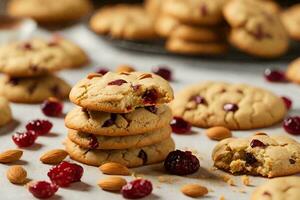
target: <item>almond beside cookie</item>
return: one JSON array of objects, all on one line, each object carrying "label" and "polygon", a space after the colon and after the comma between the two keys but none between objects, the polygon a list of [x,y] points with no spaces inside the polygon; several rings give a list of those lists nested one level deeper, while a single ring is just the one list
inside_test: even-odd
[{"label": "almond beside cookie", "polygon": [[0,163],[9,163],[14,162],[20,160],[21,156],[22,158],[23,152],[23,151],[15,149],[13,150],[8,150],[4,152],[0,153]]},{"label": "almond beside cookie", "polygon": [[22,166],[18,165],[13,165],[15,166],[11,166],[8,170],[6,174],[7,177],[10,182],[14,184],[21,184],[25,183],[25,182],[27,178],[27,173],[26,171]]},{"label": "almond beside cookie", "polygon": [[103,164],[99,168],[101,172],[102,170],[102,173],[112,175],[129,175],[131,174],[129,169],[125,166],[118,163],[111,162]]},{"label": "almond beside cookie", "polygon": [[59,149],[53,149],[55,150],[51,150],[45,153],[40,157],[40,161],[45,164],[58,164],[64,160],[67,156],[68,154],[65,150]]},{"label": "almond beside cookie", "polygon": [[108,177],[108,178],[100,180],[98,183],[98,186],[104,190],[111,191],[120,191],[123,186],[127,184],[126,180],[120,177]]},{"label": "almond beside cookie", "polygon": [[206,187],[196,184],[186,184],[188,185],[184,185],[181,189],[182,193],[188,196],[193,197],[200,197],[206,195],[208,193],[208,189]]},{"label": "almond beside cookie", "polygon": [[226,138],[232,137],[232,133],[231,132],[228,128],[220,126],[217,126],[210,128],[206,130],[206,134],[210,139],[219,141]]}]

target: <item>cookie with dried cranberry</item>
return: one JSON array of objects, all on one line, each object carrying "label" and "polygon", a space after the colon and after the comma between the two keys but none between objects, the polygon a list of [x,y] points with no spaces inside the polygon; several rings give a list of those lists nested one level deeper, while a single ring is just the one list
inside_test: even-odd
[{"label": "cookie with dried cranberry", "polygon": [[294,176],[290,176],[292,177],[286,177],[276,178],[269,180],[268,180],[261,185],[257,187],[254,191],[251,196],[251,200],[265,200],[269,199],[284,200],[295,200],[299,199],[300,195],[300,177]]},{"label": "cookie with dried cranberry", "polygon": [[82,66],[83,64],[87,63],[88,59],[85,53],[77,45],[70,41],[64,39],[60,37],[54,37],[48,40],[36,38],[26,41],[22,41],[16,42],[9,44],[0,47],[0,72],[1,72],[13,77],[28,77],[44,75],[56,71],[67,68]]},{"label": "cookie with dried cranberry", "polygon": [[92,133],[96,135],[109,136],[121,136],[136,135],[162,128],[163,127],[169,124],[172,119],[172,113],[169,107],[165,105],[160,105],[158,106],[154,106],[137,108],[131,112],[124,114],[117,114],[98,111],[94,111],[85,109],[80,107],[76,107],[67,114],[65,120],[65,124],[68,128],[77,130],[83,132]]},{"label": "cookie with dried cranberry", "polygon": [[237,48],[242,51],[252,55],[264,58],[271,58],[278,57],[282,55],[287,52],[289,45],[289,39],[286,32],[284,27],[277,13],[272,11],[265,6],[263,2],[256,0],[234,0],[229,2],[225,6],[223,12],[226,20],[232,28],[229,38],[230,43]]},{"label": "cookie with dried cranberry", "polygon": [[95,135],[90,133],[82,132],[70,129],[69,128],[68,134],[68,138],[73,142],[79,145],[80,147],[90,149],[88,148],[95,149],[105,149],[107,150],[120,149],[137,148],[147,146],[158,143],[170,137],[172,131],[170,126],[166,125],[165,127],[137,135],[131,135],[115,136],[113,137],[109,136]]},{"label": "cookie with dried cranberry", "polygon": [[0,110],[1,108],[0,117],[0,126],[3,126],[8,123],[12,120],[12,113],[9,102],[8,101],[5,97],[0,96]]},{"label": "cookie with dried cranberry", "polygon": [[51,97],[55,97],[61,99],[67,98],[69,93],[71,89],[70,85],[60,78],[53,75],[48,75],[44,76],[27,78],[14,78],[7,76],[1,77],[0,82],[0,95],[4,96],[10,101],[18,103],[38,103],[43,101]]},{"label": "cookie with dried cranberry", "polygon": [[128,167],[136,167],[151,164],[162,162],[167,156],[170,152],[174,150],[175,146],[174,142],[171,138],[167,138],[169,139],[164,140],[159,143],[143,147],[138,148],[134,148],[119,150],[105,150],[93,149],[93,150],[80,147],[80,146],[72,142],[71,140],[67,139],[65,143],[66,150],[71,158],[75,160],[89,165],[98,166],[108,162],[116,162],[124,165]]},{"label": "cookie with dried cranberry", "polygon": [[163,13],[174,17],[183,23],[193,24],[200,25],[213,25],[220,24],[223,20],[222,12],[222,8],[227,0],[165,0],[162,9]]},{"label": "cookie with dried cranberry", "polygon": [[153,16],[146,12],[146,11],[142,6],[134,5],[119,4],[112,6],[107,6],[102,8],[93,15],[90,21],[90,26],[93,31],[99,34],[104,35],[108,35],[114,38],[132,40],[149,40],[157,38],[157,36],[154,30],[154,22],[155,20]]},{"label": "cookie with dried cranberry", "polygon": [[291,62],[288,67],[286,71],[286,78],[291,81],[297,83],[299,83],[300,85],[300,58],[297,58],[297,59]]},{"label": "cookie with dried cranberry", "polygon": [[231,138],[225,139],[218,143],[214,149],[212,154],[212,158],[216,167],[222,170],[235,174],[248,174],[258,176],[263,176],[268,178],[295,174],[300,172],[300,144],[295,140],[285,135],[277,136],[270,136],[264,133],[259,133],[248,138]]},{"label": "cookie with dried cranberry", "polygon": [[13,0],[8,2],[7,9],[8,14],[15,17],[26,17],[32,18],[40,23],[47,24],[53,24],[70,22],[78,20],[89,13],[92,9],[92,5],[90,0],[65,0],[58,3],[52,0]]},{"label": "cookie with dried cranberry", "polygon": [[233,84],[222,82],[204,82],[186,87],[181,92],[177,93],[175,100],[171,104],[171,108],[174,116],[180,117],[189,122],[195,126],[205,128],[217,126],[223,126],[230,129],[241,130],[268,127],[281,121],[287,113],[286,107],[282,99],[271,92],[263,89],[244,84]]},{"label": "cookie with dried cranberry", "polygon": [[286,10],[282,13],[281,18],[285,26],[288,33],[291,38],[296,40],[300,40],[300,4],[295,4]]},{"label": "cookie with dried cranberry", "polygon": [[121,73],[108,72],[104,75],[100,74],[90,74],[84,79],[78,82],[72,89],[70,95],[70,100],[74,103],[86,109],[115,113],[128,113],[139,107],[158,105],[168,103],[173,99],[173,90],[167,81],[161,77],[152,73],[141,72]]},{"label": "cookie with dried cranberry", "polygon": [[218,55],[226,53],[228,49],[228,45],[224,42],[197,42],[184,40],[179,38],[172,37],[167,40],[166,45],[166,49],[171,52],[178,54],[189,55]]}]

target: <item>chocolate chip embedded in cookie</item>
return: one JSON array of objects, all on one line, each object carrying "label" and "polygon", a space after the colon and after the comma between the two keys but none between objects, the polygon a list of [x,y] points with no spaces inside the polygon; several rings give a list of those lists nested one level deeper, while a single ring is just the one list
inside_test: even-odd
[{"label": "chocolate chip embedded in cookie", "polygon": [[120,150],[94,150],[82,148],[68,139],[65,141],[66,150],[71,158],[75,160],[89,165],[98,166],[108,162],[115,162],[119,163],[128,167],[136,167],[151,164],[158,163],[164,160],[169,153],[174,150],[175,146],[174,141],[170,138],[169,138],[159,143],[144,147],[140,148],[135,148]]},{"label": "chocolate chip embedded in cookie", "polygon": [[217,144],[213,151],[212,156],[215,167],[234,174],[246,174],[264,176],[268,178],[288,175],[295,174],[300,172],[300,145],[298,142],[287,136],[269,136],[266,134],[257,134],[248,138],[230,138],[223,140]]},{"label": "chocolate chip embedded in cookie", "polygon": [[27,77],[44,75],[59,70],[73,67],[80,66],[86,63],[88,59],[86,55],[78,46],[71,42],[59,37],[54,37],[49,40],[45,39],[39,39],[37,38],[26,41],[22,41],[9,44],[1,47],[0,50],[0,72],[4,73],[13,77]]},{"label": "chocolate chip embedded in cookie", "polygon": [[182,117],[185,120],[196,126],[204,128],[216,126],[224,126],[230,129],[235,129],[239,130],[266,127],[275,124],[283,119],[287,112],[285,105],[281,98],[266,90],[248,85],[244,84],[232,84],[221,82],[205,82],[193,85],[186,88],[177,94],[175,100],[171,103],[171,107],[174,116]]},{"label": "chocolate chip embedded in cookie", "polygon": [[300,40],[300,4],[296,4],[294,5],[283,12],[281,16],[283,22],[285,26],[287,31],[292,39],[299,40]]},{"label": "chocolate chip embedded in cookie", "polygon": [[176,18],[180,21],[184,23],[202,25],[213,25],[221,23],[223,21],[222,12],[222,7],[224,6],[225,0],[208,0],[210,1],[202,0],[165,0],[164,5],[163,3],[162,11],[164,14],[171,15],[171,16]]},{"label": "chocolate chip embedded in cookie", "polygon": [[162,104],[170,102],[173,98],[173,91],[168,82],[159,76],[151,73],[142,72],[120,73],[109,72],[104,75],[98,74],[98,76],[89,76],[76,84],[71,91],[70,96],[70,100],[74,103],[84,108],[91,110],[95,110],[114,113],[127,113],[133,111],[135,108]]},{"label": "chocolate chip embedded in cookie", "polygon": [[82,132],[70,129],[69,128],[68,134],[68,138],[73,142],[79,145],[80,147],[90,149],[105,149],[107,150],[120,149],[137,148],[147,146],[158,143],[170,137],[172,131],[169,125],[163,127],[163,128],[137,135],[119,136],[106,136],[96,135],[89,133]]},{"label": "chocolate chip embedded in cookie", "polygon": [[51,97],[56,97],[62,99],[67,98],[69,93],[71,89],[70,85],[60,78],[53,75],[47,75],[43,76],[31,78],[14,78],[6,76],[0,78],[0,94],[6,97],[10,101],[18,103],[38,103],[43,101]]},{"label": "chocolate chip embedded in cookie", "polygon": [[286,71],[286,78],[293,82],[298,83],[300,83],[300,58],[299,58],[295,60],[290,63]]},{"label": "chocolate chip embedded in cookie", "polygon": [[131,40],[145,40],[157,38],[157,36],[154,30],[154,18],[146,12],[146,10],[141,6],[120,4],[113,6],[107,6],[101,9],[91,18],[90,22],[90,26],[92,30],[99,34],[109,35],[114,38],[124,39]]},{"label": "chocolate chip embedded in cookie", "polygon": [[88,0],[65,0],[58,3],[52,0],[13,0],[8,2],[7,8],[7,12],[12,16],[19,17],[27,17],[32,18],[40,23],[50,24],[59,23],[64,23],[77,20],[86,15],[92,10],[92,3]]},{"label": "chocolate chip embedded in cookie", "polygon": [[269,58],[276,57],[283,55],[288,49],[289,43],[289,39],[286,32],[284,27],[277,13],[274,12],[267,9],[263,2],[256,0],[234,0],[229,2],[225,6],[223,11],[225,18],[232,28],[229,38],[232,45],[244,52],[257,56],[265,58]]},{"label": "chocolate chip embedded in cookie", "polygon": [[268,180],[262,184],[263,185],[257,187],[252,194],[251,199],[252,200],[265,200],[269,199],[284,200],[298,200],[300,196],[300,177],[293,176],[291,177],[287,177],[275,178],[271,180]]},{"label": "chocolate chip embedded in cookie", "polygon": [[154,106],[139,108],[137,108],[131,112],[124,114],[115,114],[98,111],[93,111],[78,107],[75,108],[68,113],[65,119],[65,124],[68,128],[78,130],[83,132],[92,133],[97,135],[116,136],[124,136],[142,134],[142,133],[159,129],[169,124],[172,119],[172,113],[169,107],[165,105],[160,105],[158,106]]},{"label": "chocolate chip embedded in cookie", "polygon": [[12,120],[12,113],[8,100],[4,97],[0,97],[0,110],[1,108],[0,117],[0,126],[2,126],[6,124]]}]

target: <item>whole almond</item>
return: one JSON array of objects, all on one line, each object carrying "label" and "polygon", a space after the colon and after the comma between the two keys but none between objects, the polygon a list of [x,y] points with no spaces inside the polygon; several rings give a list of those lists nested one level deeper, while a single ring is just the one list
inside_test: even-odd
[{"label": "whole almond", "polygon": [[131,65],[121,64],[123,65],[119,65],[116,69],[116,72],[122,73],[123,72],[129,72],[127,73],[132,72],[136,71],[135,70]]},{"label": "whole almond", "polygon": [[120,191],[123,186],[127,183],[125,179],[120,177],[109,177],[104,179],[103,179],[98,182],[98,186],[104,190],[111,191]]},{"label": "whole almond", "polygon": [[182,193],[188,196],[196,198],[194,197],[200,197],[206,195],[208,193],[208,189],[205,187],[198,184],[186,184],[188,185],[184,185],[181,189]]},{"label": "whole almond", "polygon": [[13,165],[15,166],[11,166],[8,170],[6,174],[9,181],[14,184],[21,184],[25,183],[25,182],[27,178],[27,173],[26,171],[22,166],[18,165]]},{"label": "whole almond", "polygon": [[40,161],[45,164],[58,164],[64,160],[67,156],[68,154],[65,150],[59,149],[53,149],[55,150],[51,150],[45,153],[40,157]]},{"label": "whole almond", "polygon": [[232,137],[232,133],[231,132],[228,128],[220,126],[215,126],[217,127],[213,127],[206,130],[206,134],[210,139],[219,141],[224,139],[227,138]]},{"label": "whole almond", "polygon": [[21,156],[22,158],[23,152],[23,151],[15,149],[16,150],[8,150],[4,152],[0,153],[0,163],[9,163],[14,162],[20,160]]},{"label": "whole almond", "polygon": [[109,162],[104,164],[99,167],[100,171],[102,171],[102,173],[110,175],[129,175],[131,174],[129,169],[125,166],[121,164],[113,162]]}]

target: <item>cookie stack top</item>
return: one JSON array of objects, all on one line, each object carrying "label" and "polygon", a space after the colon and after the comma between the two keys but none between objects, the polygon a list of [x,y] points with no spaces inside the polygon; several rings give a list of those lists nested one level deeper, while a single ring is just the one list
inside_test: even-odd
[{"label": "cookie stack top", "polygon": [[0,72],[7,74],[0,81],[0,93],[8,98],[10,101],[24,103],[38,103],[52,96],[63,99],[67,97],[71,88],[66,82],[52,74],[55,72],[64,69],[78,67],[88,62],[88,58],[81,48],[75,44],[61,37],[55,36],[49,40],[45,39],[36,38],[26,41],[20,41],[5,45],[0,48]]},{"label": "cookie stack top", "polygon": [[89,75],[74,86],[70,93],[70,100],[77,105],[75,108],[68,113],[65,119],[65,125],[69,128],[68,137],[66,141],[66,149],[71,157],[76,160],[90,165],[94,165],[98,166],[106,162],[118,162],[127,166],[131,167],[154,163],[164,160],[168,153],[174,149],[174,143],[170,136],[171,132],[170,122],[172,119],[172,113],[169,107],[165,104],[173,100],[173,91],[168,82],[159,76],[151,73],[136,72],[126,73],[128,72],[117,73],[109,72],[104,75],[95,73]]}]

